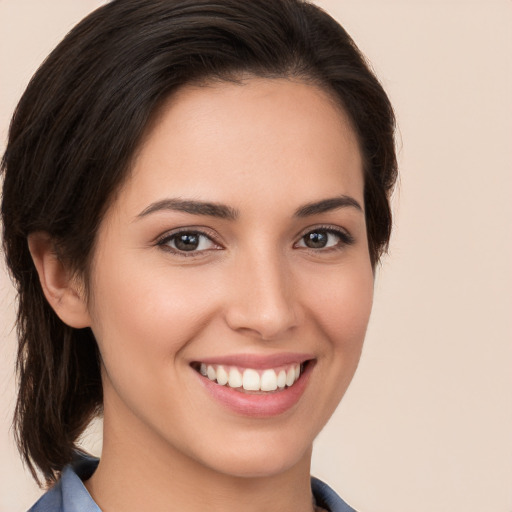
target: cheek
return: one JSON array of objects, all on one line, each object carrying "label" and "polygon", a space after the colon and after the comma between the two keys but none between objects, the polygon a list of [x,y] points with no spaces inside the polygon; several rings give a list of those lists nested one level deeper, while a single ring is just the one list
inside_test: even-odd
[{"label": "cheek", "polygon": [[356,268],[352,267],[333,272],[322,280],[322,291],[311,295],[311,306],[316,312],[314,316],[318,320],[319,328],[324,331],[325,336],[329,340],[331,349],[342,354],[345,360],[353,356],[358,358],[363,342],[372,307],[373,297],[373,273],[370,265],[363,264]]},{"label": "cheek", "polygon": [[[373,293],[373,274],[370,263],[361,258],[360,263],[340,266],[336,268],[327,268],[304,281],[303,285],[309,284],[309,292],[304,302],[307,306],[305,310],[310,320],[309,327],[305,334],[318,340],[318,350],[317,371],[315,378],[314,397],[311,401],[312,405],[308,412],[309,417],[314,417],[317,421],[312,425],[312,436],[315,437],[327,422],[338,406],[351,382],[358,365],[372,307]],[[316,282],[314,291],[311,288],[311,282]]]},{"label": "cheek", "polygon": [[148,380],[148,376],[157,374],[159,370],[168,371],[173,364],[176,356],[199,332],[208,320],[213,308],[213,289],[203,289],[204,278],[200,272],[190,273],[170,272],[169,268],[161,265],[147,265],[142,269],[135,259],[124,261],[117,259],[117,265],[112,265],[108,262],[103,262],[97,267],[110,269],[110,273],[102,272],[97,274],[93,291],[94,300],[92,310],[93,328],[104,363],[112,378],[115,373],[138,380],[140,384]]}]

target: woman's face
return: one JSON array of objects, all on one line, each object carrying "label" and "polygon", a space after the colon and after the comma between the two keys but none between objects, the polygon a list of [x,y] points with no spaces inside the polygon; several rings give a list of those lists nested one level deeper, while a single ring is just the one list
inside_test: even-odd
[{"label": "woman's face", "polygon": [[177,459],[225,474],[244,476],[273,475],[291,468],[308,459],[312,442],[334,411],[349,384],[358,363],[372,303],[373,277],[367,242],[364,211],[362,164],[356,138],[346,118],[325,92],[313,86],[285,79],[251,79],[241,84],[224,83],[200,87],[185,87],[170,99],[157,118],[137,154],[133,170],[101,224],[92,268],[90,314],[92,328],[99,345],[103,364],[105,442],[126,448],[127,443],[157,457]]}]

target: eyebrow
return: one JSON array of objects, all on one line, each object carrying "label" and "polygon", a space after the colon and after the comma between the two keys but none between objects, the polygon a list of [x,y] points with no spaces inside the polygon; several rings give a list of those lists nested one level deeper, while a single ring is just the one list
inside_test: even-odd
[{"label": "eyebrow", "polygon": [[[185,212],[193,215],[201,215],[215,217],[230,220],[236,220],[239,216],[239,210],[223,204],[191,200],[185,200],[177,198],[169,198],[151,204],[137,215],[136,219],[142,218],[155,212],[163,211],[167,210]],[[298,208],[294,213],[294,217],[302,218],[311,216],[342,208],[354,208],[359,211],[364,211],[358,201],[349,196],[342,195],[335,197],[326,199],[316,202],[309,203]]]},{"label": "eyebrow", "polygon": [[326,199],[316,202],[309,203],[297,209],[294,216],[301,218],[323,213],[342,208],[354,208],[363,213],[363,209],[357,200],[349,196],[342,195],[335,197]]},{"label": "eyebrow", "polygon": [[170,198],[153,203],[136,216],[137,218],[141,218],[155,212],[169,210],[179,211],[195,215],[202,215],[231,220],[236,220],[239,215],[239,211],[224,204],[191,200],[184,200],[177,198]]}]

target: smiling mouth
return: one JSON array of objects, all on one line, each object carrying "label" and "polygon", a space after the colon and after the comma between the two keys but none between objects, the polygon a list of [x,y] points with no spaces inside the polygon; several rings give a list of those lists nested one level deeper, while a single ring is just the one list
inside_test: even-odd
[{"label": "smiling mouth", "polygon": [[289,364],[275,368],[262,369],[242,368],[235,366],[216,364],[207,364],[199,362],[192,363],[191,367],[207,379],[221,386],[227,387],[243,393],[258,394],[265,394],[279,392],[291,387],[299,380],[306,367],[310,361],[305,361],[302,363],[297,363]]}]

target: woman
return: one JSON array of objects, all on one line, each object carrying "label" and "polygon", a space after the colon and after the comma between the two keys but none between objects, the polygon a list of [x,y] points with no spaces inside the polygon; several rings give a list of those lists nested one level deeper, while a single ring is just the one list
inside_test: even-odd
[{"label": "woman", "polygon": [[[35,478],[38,470],[51,488],[31,510],[217,510],[342,511],[353,510],[326,485],[309,477],[312,443],[339,403],[356,369],[371,308],[374,270],[389,240],[391,221],[388,199],[396,177],[393,112],[386,95],[349,36],[332,18],[315,6],[298,0],[115,0],[85,18],[50,55],[30,83],[15,112],[3,161],[4,183],[2,210],[6,259],[19,290],[19,392],[15,418],[18,447]],[[104,417],[103,450],[100,462],[79,452],[75,441],[98,413]]]}]

